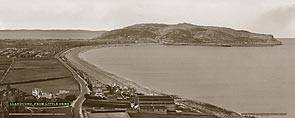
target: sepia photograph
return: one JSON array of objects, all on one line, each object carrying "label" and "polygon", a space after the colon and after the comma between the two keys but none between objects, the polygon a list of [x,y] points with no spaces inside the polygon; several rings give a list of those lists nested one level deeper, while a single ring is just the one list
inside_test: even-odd
[{"label": "sepia photograph", "polygon": [[295,0],[0,0],[0,118],[295,118],[295,53]]}]

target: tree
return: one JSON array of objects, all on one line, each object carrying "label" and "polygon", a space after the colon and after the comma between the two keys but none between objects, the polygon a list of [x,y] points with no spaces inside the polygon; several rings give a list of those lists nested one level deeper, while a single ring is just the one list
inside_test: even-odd
[{"label": "tree", "polygon": [[67,95],[65,98],[66,101],[73,101],[78,98],[74,95]]}]

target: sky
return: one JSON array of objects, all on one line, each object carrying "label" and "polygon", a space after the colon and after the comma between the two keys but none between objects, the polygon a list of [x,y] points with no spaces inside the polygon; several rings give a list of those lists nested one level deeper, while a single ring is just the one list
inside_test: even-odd
[{"label": "sky", "polygon": [[198,25],[204,25],[228,27],[236,29],[248,30],[254,32],[272,34],[276,37],[295,37],[295,0],[0,0],[0,29],[74,29],[97,30],[109,30],[116,29],[135,24],[142,23],[164,23],[169,24],[184,23],[190,23]]}]

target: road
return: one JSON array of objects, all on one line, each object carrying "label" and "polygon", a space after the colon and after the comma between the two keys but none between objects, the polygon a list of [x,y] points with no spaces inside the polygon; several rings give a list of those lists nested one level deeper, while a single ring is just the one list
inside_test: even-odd
[{"label": "road", "polygon": [[73,101],[71,105],[73,109],[73,117],[76,118],[82,118],[84,117],[82,111],[82,105],[85,100],[85,99],[84,95],[88,93],[90,93],[90,91],[88,87],[87,88],[87,83],[72,67],[67,63],[71,63],[69,62],[67,62],[60,58],[63,57],[71,51],[72,50],[68,50],[64,52],[62,52],[60,53],[55,56],[70,72],[72,72],[74,78],[75,78],[79,85],[80,94],[75,101]]}]

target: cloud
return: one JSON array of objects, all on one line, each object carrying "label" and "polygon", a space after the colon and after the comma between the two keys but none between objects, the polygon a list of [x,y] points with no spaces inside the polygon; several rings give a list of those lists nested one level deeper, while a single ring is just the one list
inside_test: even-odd
[{"label": "cloud", "polygon": [[262,14],[257,20],[254,27],[258,30],[265,32],[277,32],[277,34],[282,35],[284,30],[291,29],[292,25],[295,20],[295,4],[287,6],[286,6],[273,9],[269,11]]},{"label": "cloud", "polygon": [[[162,23],[174,23],[187,22],[199,25],[211,25],[229,27],[237,29],[242,29],[263,32],[276,33],[277,31],[272,29],[279,29],[277,28],[272,28],[282,26],[286,29],[290,27],[290,23],[293,20],[286,20],[289,15],[281,15],[284,14],[294,15],[292,12],[294,6],[284,7],[278,9],[278,6],[285,6],[288,4],[294,3],[294,0],[258,0],[260,1],[254,0],[0,0],[0,19],[2,23],[1,29],[10,28],[14,29],[21,28],[33,28],[52,29],[69,28],[99,30],[109,30],[139,23],[153,22]],[[269,12],[262,13],[267,10]],[[252,23],[255,26],[251,27]],[[275,17],[279,14],[278,18]],[[259,16],[258,20],[255,19]],[[269,27],[265,27],[266,24]]]}]

